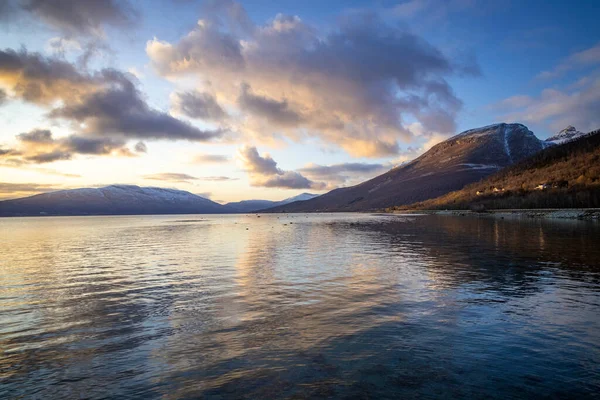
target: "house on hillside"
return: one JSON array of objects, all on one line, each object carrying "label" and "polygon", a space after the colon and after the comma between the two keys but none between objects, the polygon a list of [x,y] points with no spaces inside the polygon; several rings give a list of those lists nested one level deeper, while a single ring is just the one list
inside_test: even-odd
[{"label": "house on hillside", "polygon": [[534,189],[539,190],[545,190],[549,188],[550,186],[551,185],[544,183],[542,183],[535,187],[537,188]]}]

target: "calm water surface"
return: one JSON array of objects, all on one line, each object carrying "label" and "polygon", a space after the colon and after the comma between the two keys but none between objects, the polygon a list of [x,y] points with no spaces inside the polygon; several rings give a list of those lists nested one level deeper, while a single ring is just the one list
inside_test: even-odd
[{"label": "calm water surface", "polygon": [[592,398],[600,393],[600,223],[576,221],[502,220],[435,216],[317,215],[179,216],[18,218],[0,219],[0,398],[237,398],[260,399],[299,398]]}]

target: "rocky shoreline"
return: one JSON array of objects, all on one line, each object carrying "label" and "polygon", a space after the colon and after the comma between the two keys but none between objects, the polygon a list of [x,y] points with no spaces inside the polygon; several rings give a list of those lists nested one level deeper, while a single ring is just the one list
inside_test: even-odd
[{"label": "rocky shoreline", "polygon": [[463,216],[488,217],[515,218],[538,218],[561,219],[572,219],[600,221],[600,209],[596,208],[591,208],[587,209],[514,209],[490,210],[483,212],[477,212],[466,210],[402,210],[391,212],[394,214],[421,214],[440,215]]}]

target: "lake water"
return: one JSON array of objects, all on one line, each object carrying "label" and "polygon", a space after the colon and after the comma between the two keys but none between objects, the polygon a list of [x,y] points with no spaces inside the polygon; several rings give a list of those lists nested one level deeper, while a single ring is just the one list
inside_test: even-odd
[{"label": "lake water", "polygon": [[0,218],[0,398],[208,398],[212,399],[347,398],[591,398],[600,394],[600,223],[571,221],[510,220],[433,216],[382,216],[362,214],[302,215],[78,217]]}]

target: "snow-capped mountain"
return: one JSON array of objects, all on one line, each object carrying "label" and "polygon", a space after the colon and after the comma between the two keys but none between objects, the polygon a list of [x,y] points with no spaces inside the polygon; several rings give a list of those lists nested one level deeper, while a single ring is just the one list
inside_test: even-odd
[{"label": "snow-capped mountain", "polygon": [[418,209],[454,209],[543,208],[588,208],[600,206],[600,193],[595,182],[600,172],[597,168],[597,160],[600,155],[600,129],[560,145],[551,145],[523,161],[497,173],[489,176],[458,191],[406,207]]},{"label": "snow-capped mountain", "polygon": [[297,201],[305,201],[319,196],[318,194],[306,193],[306,192],[300,194],[296,196],[291,197],[278,202],[280,204],[286,204]]},{"label": "snow-capped mountain", "polygon": [[506,166],[510,165],[543,149],[543,143],[525,125],[500,123],[466,131],[438,144],[413,161],[395,168],[379,176],[355,186],[337,189],[313,199],[276,207],[269,210],[274,212],[351,211],[370,210],[412,203],[443,195],[449,192],[460,189],[469,183],[475,182],[488,175]]},{"label": "snow-capped mountain", "polygon": [[304,201],[312,199],[320,195],[308,193],[302,193],[300,194],[280,201],[260,200],[247,200],[236,202],[227,203],[225,206],[229,208],[234,212],[242,213],[253,212],[270,208],[291,203],[297,201]]},{"label": "snow-capped mountain", "polygon": [[253,200],[244,201],[222,205],[200,196],[186,191],[154,187],[141,187],[133,185],[111,185],[106,187],[96,188],[86,188],[63,190],[41,194],[19,199],[0,201],[0,216],[68,215],[126,215],[149,214],[196,214],[219,213],[240,213],[256,211],[291,202],[311,199],[319,195],[304,193],[281,201]]},{"label": "snow-capped mountain", "polygon": [[586,133],[579,131],[573,126],[569,126],[556,134],[546,139],[545,142],[551,144],[560,144],[574,140],[586,135]]},{"label": "snow-capped mountain", "polygon": [[0,201],[0,216],[21,215],[107,215],[150,214],[225,213],[231,212],[227,207],[186,191],[153,187],[141,187],[133,185],[112,185],[101,188],[86,188],[56,191],[19,199]]}]

